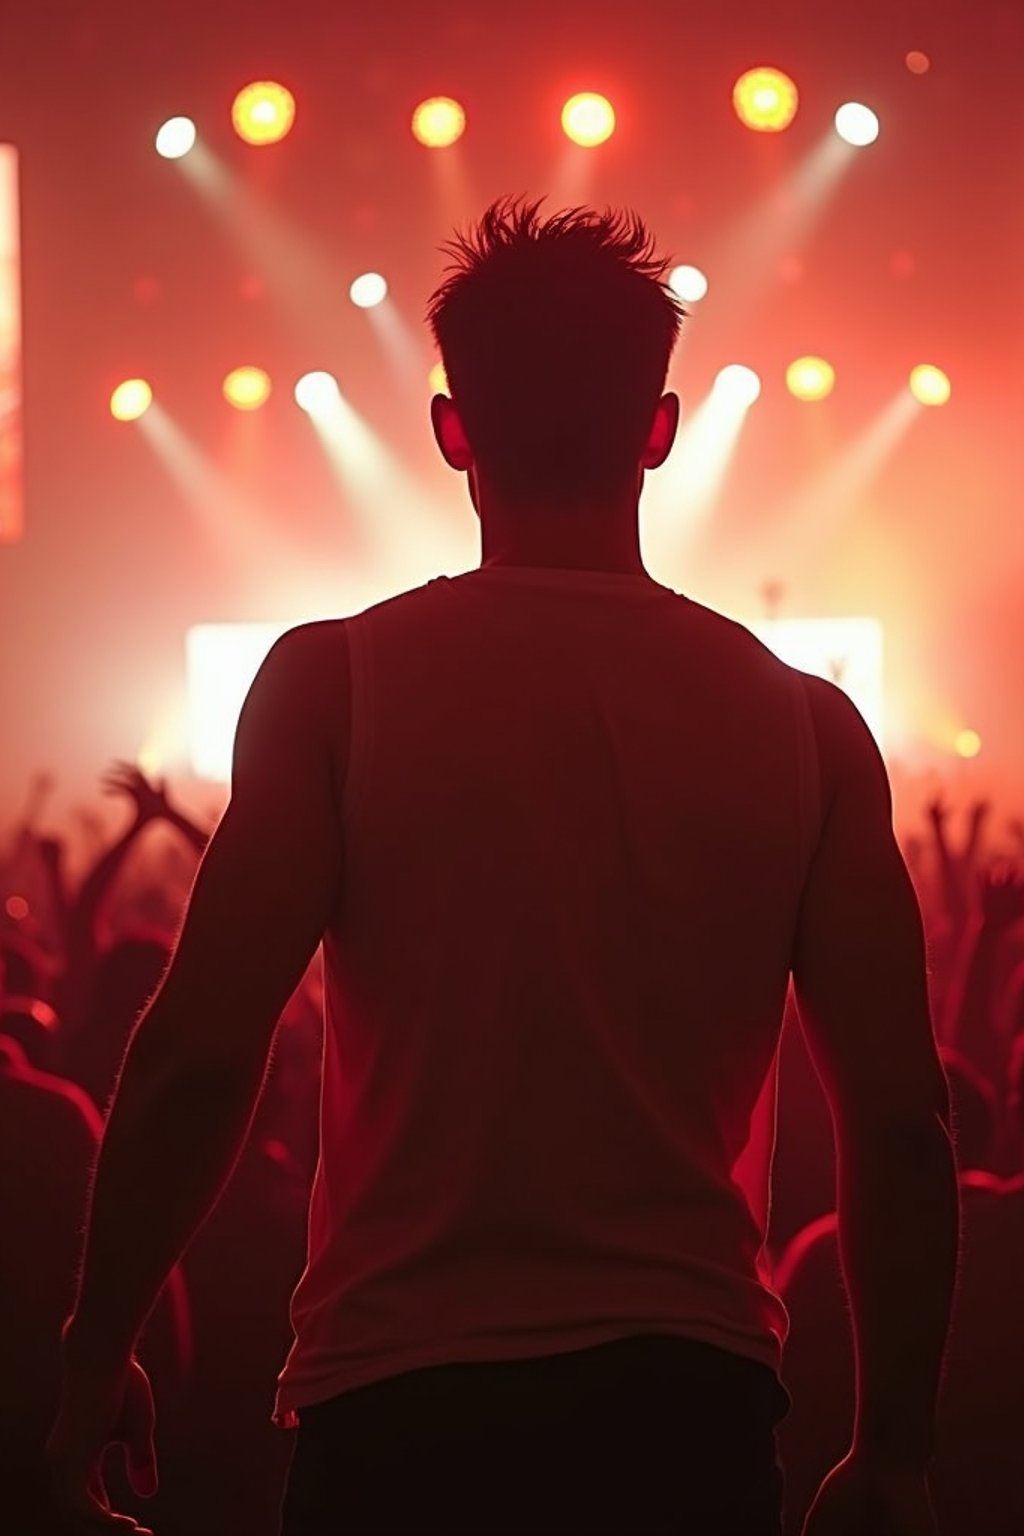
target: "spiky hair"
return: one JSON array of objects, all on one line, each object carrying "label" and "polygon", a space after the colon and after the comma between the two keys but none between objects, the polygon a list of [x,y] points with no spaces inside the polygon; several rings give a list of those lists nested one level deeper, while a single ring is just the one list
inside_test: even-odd
[{"label": "spiky hair", "polygon": [[542,199],[507,196],[492,202],[474,228],[457,234],[440,248],[452,258],[427,310],[427,319],[441,352],[452,394],[478,459],[509,494],[549,493],[565,498],[592,495],[598,483],[637,464],[685,312],[664,280],[670,260],[657,254],[652,234],[633,211],[575,207],[541,218]]}]

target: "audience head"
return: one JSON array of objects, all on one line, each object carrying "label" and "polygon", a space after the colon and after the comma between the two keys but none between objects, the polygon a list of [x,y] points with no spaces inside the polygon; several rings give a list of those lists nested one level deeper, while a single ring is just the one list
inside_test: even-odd
[{"label": "audience head", "polygon": [[[614,488],[637,487],[639,469],[660,463],[671,446],[679,404],[674,396],[659,404],[671,355],[684,311],[663,281],[669,263],[656,254],[652,237],[635,213],[575,208],[541,219],[539,201],[503,197],[490,206],[472,233],[457,236],[443,248],[455,258],[428,307],[428,320],[441,351],[452,397],[435,396],[431,414],[441,451],[455,469],[475,468],[504,502],[584,505]],[[458,439],[469,447],[465,462],[452,449]]]}]

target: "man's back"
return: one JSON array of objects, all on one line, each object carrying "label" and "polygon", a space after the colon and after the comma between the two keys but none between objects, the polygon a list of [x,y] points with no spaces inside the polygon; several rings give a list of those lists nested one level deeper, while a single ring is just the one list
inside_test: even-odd
[{"label": "man's back", "polygon": [[679,1333],[777,1367],[785,1314],[759,1276],[771,1138],[771,1077],[799,903],[819,821],[814,735],[801,680],[741,628],[640,576],[494,566],[428,585],[345,622],[352,695],[344,793],[345,897],[326,940],[328,1017],[321,1162],[312,1208],[311,1263],[292,1306],[299,1339],[283,1378],[281,1411],[420,1365],[557,1353],[643,1332]]}]

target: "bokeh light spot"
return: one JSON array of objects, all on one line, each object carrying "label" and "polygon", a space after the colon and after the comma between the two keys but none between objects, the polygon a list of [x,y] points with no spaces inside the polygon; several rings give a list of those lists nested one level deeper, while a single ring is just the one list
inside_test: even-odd
[{"label": "bokeh light spot", "polygon": [[195,146],[197,135],[196,126],[192,120],[184,116],[176,116],[166,121],[157,132],[154,143],[157,152],[161,157],[172,160],[184,157]]},{"label": "bokeh light spot", "polygon": [[736,81],[733,91],[733,105],[739,119],[747,127],[758,132],[779,132],[788,127],[795,117],[800,102],[795,82],[782,71],[769,67],[759,67],[746,72]]},{"label": "bokeh light spot", "polygon": [[709,287],[708,279],[702,270],[697,267],[683,264],[675,267],[670,274],[668,281],[669,286],[678,298],[684,302],[696,303],[705,297]]},{"label": "bokeh light spot", "polygon": [[136,420],[142,416],[152,403],[153,395],[151,387],[145,379],[135,378],[121,382],[113,391],[110,398],[110,413],[118,421],[128,422]]},{"label": "bokeh light spot", "polygon": [[923,406],[941,406],[948,402],[952,392],[950,380],[943,370],[931,364],[920,364],[913,369],[910,376],[909,385],[912,394]]},{"label": "bokeh light spot", "polygon": [[569,99],[562,108],[561,123],[564,132],[571,141],[583,147],[593,147],[606,141],[614,132],[616,121],[615,112],[610,102],[604,96],[594,93],[579,93]]},{"label": "bokeh light spot", "polygon": [[331,407],[338,398],[340,393],[337,381],[331,373],[320,370],[314,370],[303,375],[296,384],[294,392],[297,404],[304,410],[311,415]]},{"label": "bokeh light spot", "polygon": [[922,75],[928,72],[931,66],[930,57],[924,52],[920,50],[910,50],[905,57],[905,63],[908,70],[915,75]]},{"label": "bokeh light spot", "polygon": [[802,401],[812,402],[824,399],[833,391],[835,383],[835,371],[831,364],[821,357],[809,355],[797,359],[788,366],[786,373],[786,383],[791,395]]},{"label": "bokeh light spot", "polygon": [[450,97],[438,96],[422,101],[415,109],[412,120],[412,131],[416,139],[426,147],[435,148],[447,147],[455,143],[464,133],[466,124],[466,114],[460,103]]},{"label": "bokeh light spot", "polygon": [[223,384],[223,392],[226,400],[238,410],[247,411],[256,410],[266,402],[271,392],[271,380],[266,371],[256,366],[245,365],[232,370],[226,377]]},{"label": "bokeh light spot", "polygon": [[959,756],[966,759],[974,758],[980,753],[982,744],[979,734],[972,729],[963,729],[957,733],[954,743],[955,752]]},{"label": "bokeh light spot", "polygon": [[762,387],[761,380],[756,371],[745,365],[730,364],[720,370],[715,379],[713,388],[716,393],[743,407],[751,405],[758,399]]},{"label": "bokeh light spot", "polygon": [[30,910],[29,903],[23,896],[15,894],[7,897],[4,905],[7,916],[15,921],[22,921],[28,917]]},{"label": "bokeh light spot", "polygon": [[262,81],[252,83],[242,88],[235,97],[232,107],[232,122],[236,132],[243,141],[253,145],[262,146],[281,141],[289,132],[294,122],[296,106],[292,93],[278,82]]},{"label": "bokeh light spot", "polygon": [[369,272],[359,276],[350,284],[349,297],[354,305],[361,308],[371,308],[381,303],[387,295],[388,285],[384,277],[377,273]]},{"label": "bokeh light spot", "polygon": [[880,130],[879,118],[871,109],[860,103],[848,102],[839,107],[834,118],[836,131],[844,141],[854,147],[866,147],[877,140]]}]

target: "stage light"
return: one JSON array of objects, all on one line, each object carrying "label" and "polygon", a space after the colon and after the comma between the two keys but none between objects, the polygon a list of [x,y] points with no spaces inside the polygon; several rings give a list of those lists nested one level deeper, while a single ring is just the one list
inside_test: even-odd
[{"label": "stage light", "polygon": [[271,392],[271,379],[264,369],[253,366],[242,366],[235,369],[227,375],[223,383],[223,392],[226,400],[238,410],[251,411],[259,408],[267,401]]},{"label": "stage light", "polygon": [[388,287],[386,280],[379,274],[371,272],[357,277],[350,286],[349,296],[353,304],[361,308],[371,308],[381,303],[387,295]]},{"label": "stage light", "polygon": [[836,131],[845,142],[855,147],[866,147],[878,138],[880,128],[878,116],[869,108],[861,104],[851,102],[843,105],[836,112],[834,120]]},{"label": "stage light", "polygon": [[731,364],[720,370],[715,379],[713,388],[715,393],[740,407],[752,405],[758,398],[761,392],[761,379],[754,370],[744,365]]},{"label": "stage light", "polygon": [[909,383],[910,390],[919,403],[926,406],[941,406],[949,401],[951,394],[951,384],[947,375],[940,369],[932,365],[919,365],[911,371]]},{"label": "stage light", "polygon": [[783,72],[773,68],[759,67],[746,72],[736,82],[733,92],[733,104],[740,121],[753,130],[760,132],[779,132],[788,127],[795,117],[800,102],[795,82]]},{"label": "stage light", "polygon": [[114,389],[110,398],[110,414],[118,421],[128,422],[136,420],[142,416],[149,407],[153,398],[151,386],[145,379],[136,378],[124,381]]},{"label": "stage light", "polygon": [[561,125],[567,137],[575,143],[584,147],[593,147],[606,141],[614,131],[616,122],[614,109],[606,97],[593,93],[579,93],[568,100],[564,105],[561,116]]},{"label": "stage light", "polygon": [[814,356],[804,356],[790,364],[786,372],[786,381],[789,391],[798,399],[804,401],[816,401],[824,399],[832,392],[835,382],[835,372],[832,366],[824,359]]},{"label": "stage light", "polygon": [[312,415],[330,409],[339,397],[340,393],[336,379],[329,373],[320,369],[304,374],[296,383],[294,393],[297,404],[305,411]]},{"label": "stage light", "polygon": [[416,107],[412,120],[412,131],[417,140],[426,147],[435,148],[447,147],[456,142],[465,131],[466,117],[463,107],[452,98],[440,96],[425,100]]},{"label": "stage light", "polygon": [[286,136],[293,125],[295,114],[295,100],[291,92],[278,82],[262,81],[249,84],[236,94],[232,107],[232,122],[236,132],[245,142],[259,146],[278,142]]},{"label": "stage light", "polygon": [[709,286],[707,277],[699,268],[689,265],[681,265],[674,268],[670,274],[668,282],[670,287],[677,297],[684,302],[697,303],[706,296]]},{"label": "stage light", "polygon": [[155,136],[155,147],[158,154],[165,158],[173,160],[184,157],[195,145],[197,134],[194,122],[186,116],[178,116],[165,121]]},{"label": "stage light", "polygon": [[964,729],[957,733],[954,743],[954,748],[957,755],[966,759],[974,758],[980,753],[982,744],[979,734],[971,729]]},{"label": "stage light", "polygon": [[193,772],[201,779],[224,783],[230,782],[234,735],[243,702],[267,652],[288,626],[279,624],[243,623],[196,624],[186,631],[185,640],[189,754]]},{"label": "stage light", "polygon": [[433,365],[428,376],[428,383],[432,394],[443,393],[450,393],[447,375],[443,362],[439,361]]}]

